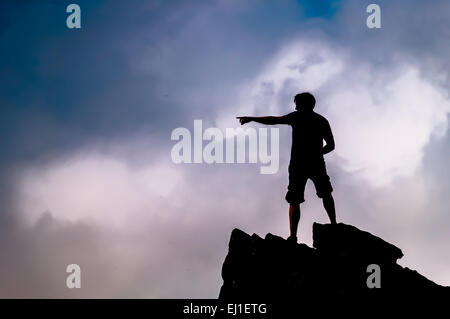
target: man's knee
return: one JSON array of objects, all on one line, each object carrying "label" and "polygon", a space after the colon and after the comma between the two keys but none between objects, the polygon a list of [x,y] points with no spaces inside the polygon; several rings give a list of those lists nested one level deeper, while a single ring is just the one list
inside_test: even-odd
[{"label": "man's knee", "polygon": [[287,194],[286,192],[285,200],[291,205],[297,205],[297,207],[300,203],[304,202],[304,198],[302,193],[297,192],[290,190],[288,190]]}]

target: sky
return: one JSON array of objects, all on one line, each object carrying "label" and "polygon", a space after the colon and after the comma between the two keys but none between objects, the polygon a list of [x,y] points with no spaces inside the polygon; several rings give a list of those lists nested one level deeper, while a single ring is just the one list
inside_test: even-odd
[{"label": "sky", "polygon": [[[203,120],[203,127],[238,128],[237,115],[281,115],[294,111],[293,95],[308,90],[317,97],[316,111],[329,119],[336,141],[336,150],[326,156],[327,168],[333,184],[338,220],[370,232],[400,247],[405,255],[398,263],[416,270],[439,284],[450,285],[450,231],[450,178],[449,83],[450,59],[449,27],[450,3],[444,0],[424,1],[413,0],[375,1],[381,8],[381,29],[368,29],[366,7],[374,1],[243,1],[227,0],[205,1],[80,1],[81,29],[68,29],[66,8],[70,1],[6,1],[0,13],[0,252],[0,298],[217,298],[222,281],[220,273],[232,229],[237,227],[251,234],[288,236],[288,205],[285,201],[291,132],[289,126],[280,126],[280,168],[276,174],[259,174],[259,164],[176,164],[171,159],[172,131],[181,126],[193,131],[194,120]],[[308,181],[299,229],[299,241],[312,245],[312,224],[329,222],[312,184]],[[66,288],[66,266],[74,263],[81,266],[81,289]],[[248,127],[263,128],[253,122]]]}]

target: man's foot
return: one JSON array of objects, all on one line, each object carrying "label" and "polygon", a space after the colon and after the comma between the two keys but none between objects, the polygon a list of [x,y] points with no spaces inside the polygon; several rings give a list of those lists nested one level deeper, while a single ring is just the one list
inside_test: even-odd
[{"label": "man's foot", "polygon": [[293,235],[290,236],[286,239],[288,242],[297,243],[297,237],[295,236],[291,236]]}]

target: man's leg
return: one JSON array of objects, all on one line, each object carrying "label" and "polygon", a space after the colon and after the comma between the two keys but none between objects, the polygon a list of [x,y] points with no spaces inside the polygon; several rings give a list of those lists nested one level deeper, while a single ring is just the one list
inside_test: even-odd
[{"label": "man's leg", "polygon": [[329,193],[323,197],[323,204],[326,211],[330,220],[331,224],[336,224],[336,220],[335,205],[334,200],[331,193]]},{"label": "man's leg", "polygon": [[291,204],[289,208],[289,215],[290,233],[290,237],[295,238],[296,238],[297,234],[297,231],[300,218],[300,205],[298,204]]},{"label": "man's leg", "polygon": [[300,203],[304,202],[304,192],[307,180],[307,176],[297,165],[293,165],[290,163],[288,171],[289,173],[289,180],[288,191],[285,197],[286,201],[290,204],[289,211],[289,217],[290,235],[288,238],[289,241],[297,242],[297,231],[300,218]]}]

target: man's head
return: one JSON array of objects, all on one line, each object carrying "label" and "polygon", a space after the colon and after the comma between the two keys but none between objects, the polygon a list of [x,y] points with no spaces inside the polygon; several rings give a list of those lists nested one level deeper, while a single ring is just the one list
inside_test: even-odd
[{"label": "man's head", "polygon": [[297,110],[301,109],[308,110],[312,111],[314,109],[316,101],[314,97],[311,93],[307,92],[303,92],[303,93],[298,94],[294,97],[294,101],[296,105]]}]

